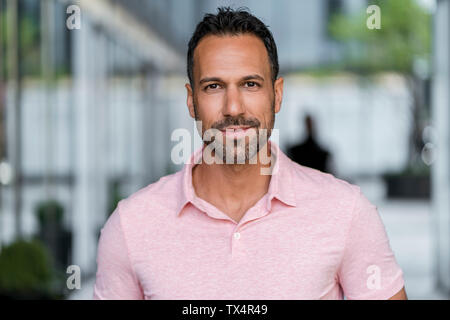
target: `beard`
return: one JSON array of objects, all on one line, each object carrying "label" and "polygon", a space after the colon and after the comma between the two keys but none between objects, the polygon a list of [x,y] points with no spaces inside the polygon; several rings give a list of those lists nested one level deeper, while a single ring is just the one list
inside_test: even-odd
[{"label": "beard", "polygon": [[[242,117],[228,117],[213,124],[210,129],[217,129],[215,130],[207,130],[202,133],[202,138],[205,148],[212,149],[216,163],[237,164],[257,163],[256,157],[260,150],[265,147],[271,135],[275,119],[275,102],[273,98],[271,109],[271,117],[268,128],[260,128],[261,122],[255,118],[246,119]],[[239,138],[235,138],[231,136],[227,136],[220,130],[224,130],[229,126],[246,126],[250,127],[247,131],[248,133]],[[196,121],[201,121],[198,115],[196,104],[194,102],[194,112]]]}]

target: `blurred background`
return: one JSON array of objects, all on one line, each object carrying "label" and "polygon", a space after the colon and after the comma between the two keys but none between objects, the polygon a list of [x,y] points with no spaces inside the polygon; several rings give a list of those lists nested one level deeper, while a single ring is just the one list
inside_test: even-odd
[{"label": "blurred background", "polygon": [[[392,248],[404,273],[409,299],[450,299],[450,0],[257,0],[235,1],[194,0],[0,0],[0,297],[10,299],[91,299],[95,279],[97,242],[101,228],[120,200],[163,176],[180,170],[182,165],[171,163],[170,152],[177,142],[170,139],[174,129],[184,128],[192,132],[192,152],[201,145],[185,102],[187,41],[205,13],[214,12],[218,6],[246,7],[269,26],[277,43],[281,73],[285,80],[283,106],[276,118],[280,148],[303,165],[313,166],[360,186],[365,194],[377,207],[386,227]],[[66,281],[73,273],[66,268],[72,264],[80,267],[81,289],[69,289]],[[374,12],[366,10],[372,4],[380,7],[381,29],[370,29]]]}]

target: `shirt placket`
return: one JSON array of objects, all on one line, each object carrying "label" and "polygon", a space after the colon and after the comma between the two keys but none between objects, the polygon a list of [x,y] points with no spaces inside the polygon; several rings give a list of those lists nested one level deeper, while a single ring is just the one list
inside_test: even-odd
[{"label": "shirt placket", "polygon": [[234,260],[246,254],[245,253],[246,235],[248,235],[246,226],[254,221],[259,219],[267,214],[266,210],[265,201],[259,201],[258,204],[251,208],[236,225],[231,236],[231,258]]}]

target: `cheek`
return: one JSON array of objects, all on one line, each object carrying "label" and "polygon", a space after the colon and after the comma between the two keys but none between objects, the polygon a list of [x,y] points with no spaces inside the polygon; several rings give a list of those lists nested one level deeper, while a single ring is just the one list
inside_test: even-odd
[{"label": "cheek", "polygon": [[201,109],[203,114],[214,114],[221,110],[223,101],[223,96],[220,94],[213,94],[209,95],[201,95],[198,97],[198,101],[199,109]]},{"label": "cheek", "polygon": [[272,98],[273,100],[272,96],[269,91],[264,88],[264,89],[259,91],[253,92],[245,92],[243,93],[243,97],[246,106],[252,106],[252,108],[257,107],[262,110],[263,109],[267,109],[271,104]]},{"label": "cheek", "polygon": [[258,95],[254,94],[256,95],[246,97],[245,104],[247,108],[248,113],[252,116],[256,117],[261,121],[265,121],[263,122],[269,121],[272,113],[272,103],[271,98],[267,95]]},{"label": "cheek", "polygon": [[219,105],[220,104],[215,101],[210,101],[210,99],[208,99],[209,101],[205,100],[198,104],[196,104],[197,108],[197,114],[202,123],[203,128],[206,129],[210,128],[213,124],[215,122],[220,118],[220,109]]}]

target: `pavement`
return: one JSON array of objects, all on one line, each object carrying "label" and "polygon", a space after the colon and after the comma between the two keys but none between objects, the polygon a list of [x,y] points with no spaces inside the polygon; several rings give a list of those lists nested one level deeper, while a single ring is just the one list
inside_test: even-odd
[{"label": "pavement", "polygon": [[432,214],[430,202],[414,200],[412,201],[394,201],[390,200],[379,203],[377,207],[386,229],[392,249],[400,266],[404,272],[405,288],[408,298],[412,300],[448,300],[450,297],[445,295],[436,288],[436,279],[434,274],[435,262],[433,252],[434,243],[432,227]]}]

